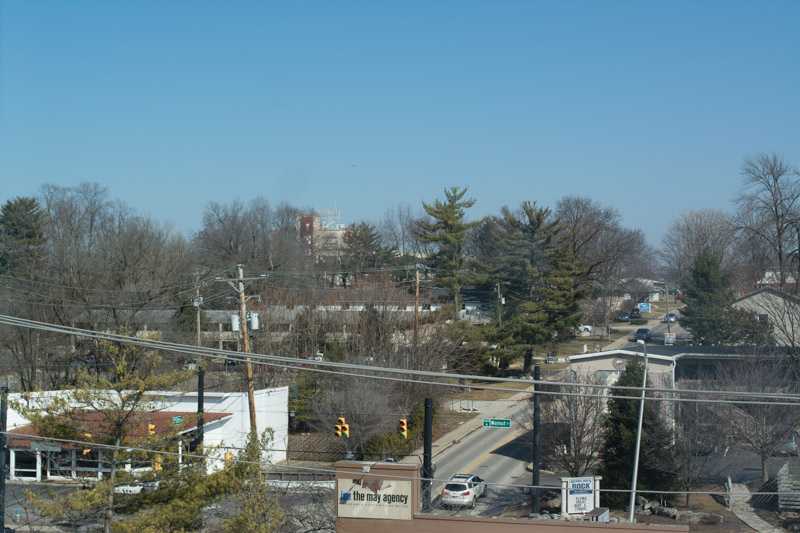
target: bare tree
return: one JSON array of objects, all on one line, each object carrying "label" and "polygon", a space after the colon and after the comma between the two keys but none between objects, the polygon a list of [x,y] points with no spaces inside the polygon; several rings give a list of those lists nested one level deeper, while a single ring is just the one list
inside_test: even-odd
[{"label": "bare tree", "polygon": [[643,252],[638,247],[641,243],[620,225],[620,216],[616,209],[604,206],[588,197],[568,196],[557,201],[555,216],[561,222],[559,238],[567,243],[574,256],[584,271],[587,279],[596,282],[607,282],[611,276],[620,271],[620,264]]},{"label": "bare tree", "polygon": [[707,208],[698,210],[686,210],[673,217],[667,232],[663,238],[659,255],[664,266],[667,280],[673,287],[688,279],[697,254],[706,246],[719,260],[724,270],[730,270],[737,258],[734,253],[737,236],[736,226],[731,214],[719,209]]},{"label": "bare tree", "polygon": [[685,506],[689,507],[691,502],[692,489],[715,469],[714,459],[724,453],[726,442],[725,433],[716,412],[708,403],[676,402],[673,408],[666,409],[674,418],[672,425],[673,431],[673,442],[669,449],[672,454],[677,478],[680,488],[686,491]]},{"label": "bare tree", "polygon": [[[729,420],[728,434],[732,441],[741,441],[760,457],[762,469],[762,481],[768,481],[767,460],[776,453],[781,442],[788,438],[800,422],[800,410],[797,405],[786,405],[786,401],[781,401],[768,397],[761,397],[721,404],[722,419]],[[738,363],[719,367],[719,378],[717,383],[721,390],[731,391],[732,395],[728,400],[737,400],[735,392],[749,392],[769,394],[798,394],[798,385],[793,373],[788,371],[792,363],[781,356],[752,355]]]},{"label": "bare tree", "polygon": [[287,267],[294,268],[304,265],[300,259],[302,252],[297,225],[301,211],[283,202],[273,209],[264,197],[256,197],[246,204],[237,199],[229,204],[209,203],[204,213],[203,224],[194,241],[199,256],[203,258],[204,263],[213,268],[228,268],[236,264],[246,264],[252,269],[273,271]]},{"label": "bare tree", "polygon": [[[544,409],[542,419],[545,429],[542,433],[542,449],[549,463],[556,465],[559,471],[563,471],[574,477],[581,476],[593,469],[599,464],[598,450],[602,442],[605,401],[597,396],[597,389],[589,386],[597,383],[593,373],[587,372],[571,372],[564,374],[558,390],[566,394],[553,397],[548,409]],[[533,407],[531,405],[523,416],[527,420],[531,420]]]},{"label": "bare tree", "polygon": [[413,253],[415,251],[413,230],[416,218],[412,213],[410,205],[399,205],[388,208],[385,212],[383,220],[380,225],[379,228],[381,234],[383,247],[396,250],[398,254],[402,256]]},{"label": "bare tree", "polygon": [[785,162],[781,156],[773,152],[758,154],[745,158],[741,166],[742,186],[739,194],[734,200],[737,210],[739,227],[747,233],[755,235],[769,244],[777,270],[778,284],[782,289],[790,279],[796,294],[800,289],[800,283],[796,283],[800,275],[800,263],[797,259],[797,253],[800,242],[800,184],[798,170],[793,166]]}]

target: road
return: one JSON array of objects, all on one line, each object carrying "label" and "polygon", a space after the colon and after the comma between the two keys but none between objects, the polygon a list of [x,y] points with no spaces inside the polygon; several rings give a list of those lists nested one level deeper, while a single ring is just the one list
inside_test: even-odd
[{"label": "road", "polygon": [[[433,504],[432,511],[436,514],[449,514],[495,516],[511,505],[528,502],[531,496],[523,492],[523,486],[532,484],[532,474],[525,469],[531,461],[531,434],[530,426],[531,412],[530,402],[524,400],[516,403],[509,402],[508,408],[495,418],[511,419],[511,428],[499,428],[481,427],[439,454],[434,449],[436,468],[435,479],[432,485]],[[488,495],[478,500],[476,509],[445,509],[438,502],[440,493],[449,478],[458,473],[476,474],[488,483]],[[559,478],[551,474],[541,473],[540,484],[560,486]]]}]

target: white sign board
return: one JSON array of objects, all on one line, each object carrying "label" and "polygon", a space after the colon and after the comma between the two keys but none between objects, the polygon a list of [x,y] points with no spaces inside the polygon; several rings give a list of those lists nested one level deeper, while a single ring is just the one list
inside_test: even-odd
[{"label": "white sign board", "polygon": [[412,489],[410,481],[384,480],[369,478],[362,479],[338,479],[337,484],[338,506],[338,517],[347,518],[360,518],[406,520],[411,520],[411,493]]},{"label": "white sign board", "polygon": [[673,345],[676,339],[676,333],[665,333],[665,345]]},{"label": "white sign board", "polygon": [[567,481],[567,514],[580,513],[586,513],[590,511],[594,508],[594,477],[584,477],[582,478],[569,478]]}]

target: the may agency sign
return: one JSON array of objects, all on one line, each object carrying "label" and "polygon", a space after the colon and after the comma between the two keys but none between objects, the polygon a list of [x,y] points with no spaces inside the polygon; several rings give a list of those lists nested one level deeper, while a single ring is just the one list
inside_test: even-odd
[{"label": "the may agency sign", "polygon": [[366,478],[362,480],[354,479],[339,479],[337,483],[338,501],[338,517],[345,518],[361,518],[407,520],[411,519],[411,481],[383,480]]},{"label": "the may agency sign", "polygon": [[586,513],[590,511],[594,508],[594,497],[593,493],[594,481],[594,477],[585,477],[581,478],[568,478],[567,483],[567,514],[580,513]]}]

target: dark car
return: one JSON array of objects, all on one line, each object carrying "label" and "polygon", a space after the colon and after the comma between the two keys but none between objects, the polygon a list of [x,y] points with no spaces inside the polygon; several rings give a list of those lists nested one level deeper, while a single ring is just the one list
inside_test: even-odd
[{"label": "dark car", "polygon": [[632,308],[629,315],[630,319],[632,320],[641,318],[641,314],[639,309],[637,308]]},{"label": "dark car", "polygon": [[626,322],[630,320],[629,312],[628,314],[627,312],[623,311],[622,310],[614,320],[617,322]]},{"label": "dark car", "polygon": [[634,337],[635,340],[642,340],[647,343],[647,342],[651,342],[652,338],[651,337],[651,332],[649,328],[640,328],[636,330]]}]

